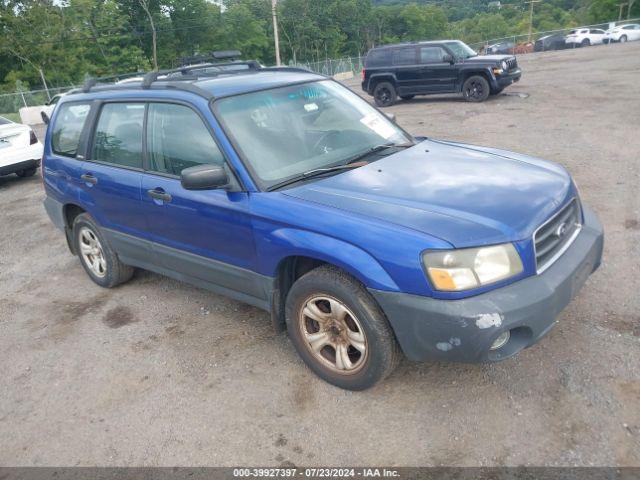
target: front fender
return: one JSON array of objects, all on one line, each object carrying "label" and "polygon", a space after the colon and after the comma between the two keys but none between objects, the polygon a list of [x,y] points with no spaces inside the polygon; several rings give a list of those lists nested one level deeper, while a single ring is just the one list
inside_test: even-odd
[{"label": "front fender", "polygon": [[359,280],[367,287],[389,291],[400,291],[398,286],[375,258],[362,249],[344,241],[325,235],[308,231],[290,228],[279,228],[271,232],[256,245],[258,254],[259,270],[267,275],[276,276],[278,267],[285,258],[293,256],[305,256],[329,263],[341,268]]}]

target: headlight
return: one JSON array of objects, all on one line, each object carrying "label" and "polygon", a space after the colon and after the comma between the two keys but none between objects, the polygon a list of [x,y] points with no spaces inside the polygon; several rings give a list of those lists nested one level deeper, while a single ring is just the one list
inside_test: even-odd
[{"label": "headlight", "polygon": [[502,61],[501,64],[502,69],[505,71],[509,70],[508,69],[508,65],[506,61]]},{"label": "headlight", "polygon": [[513,244],[506,244],[475,248],[435,251],[428,251],[423,253],[423,262],[433,286],[439,291],[462,291],[494,283],[519,274],[523,271],[522,261]]}]

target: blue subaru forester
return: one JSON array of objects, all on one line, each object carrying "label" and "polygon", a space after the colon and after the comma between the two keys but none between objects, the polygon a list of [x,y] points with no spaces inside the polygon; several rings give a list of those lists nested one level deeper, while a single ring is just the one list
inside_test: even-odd
[{"label": "blue subaru forester", "polygon": [[276,329],[286,331],[306,364],[324,380],[346,389],[363,390],[389,375],[403,353],[408,359],[476,362],[502,360],[535,343],[551,329],[557,316],[601,262],[604,232],[594,213],[583,203],[569,173],[555,163],[497,149],[413,137],[386,116],[341,84],[322,76],[290,68],[267,68],[207,75],[149,73],[142,80],[118,85],[88,85],[61,98],[48,127],[43,164],[46,209],[54,224],[65,232],[68,244],[94,283],[109,288],[131,279],[135,267],[150,270],[238,299],[268,311]]}]

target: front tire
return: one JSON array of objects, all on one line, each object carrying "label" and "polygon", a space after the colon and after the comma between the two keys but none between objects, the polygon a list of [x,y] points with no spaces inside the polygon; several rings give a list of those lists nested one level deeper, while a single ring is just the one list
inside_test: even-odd
[{"label": "front tire", "polygon": [[296,281],[287,295],[285,308],[287,328],[293,344],[307,366],[322,379],[341,388],[351,390],[363,390],[371,387],[388,376],[396,366],[400,357],[400,350],[390,326],[383,312],[362,284],[335,267],[322,266],[306,274]]},{"label": "front tire", "polygon": [[84,213],[77,216],[73,223],[73,229],[74,249],[80,258],[81,263],[86,272],[95,283],[106,288],[110,288],[125,282],[132,277],[134,270],[131,266],[123,264],[104,236],[95,222],[89,214]]},{"label": "front tire", "polygon": [[465,100],[472,102],[481,102],[486,100],[490,93],[490,88],[487,80],[483,76],[475,75],[470,77],[464,82],[462,90]]},{"label": "front tire", "polygon": [[381,82],[376,85],[374,89],[373,94],[375,102],[378,107],[385,107],[392,106],[396,101],[397,97],[397,93],[395,87],[389,82]]},{"label": "front tire", "polygon": [[31,168],[23,170],[16,172],[16,176],[23,178],[30,177],[36,174],[37,168]]}]

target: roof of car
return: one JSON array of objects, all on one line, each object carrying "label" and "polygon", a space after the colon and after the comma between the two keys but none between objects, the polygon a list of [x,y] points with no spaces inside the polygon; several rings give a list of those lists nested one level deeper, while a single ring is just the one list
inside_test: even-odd
[{"label": "roof of car", "polygon": [[458,42],[461,40],[449,39],[439,40],[420,41],[416,41],[384,45],[372,48],[371,50],[385,49],[390,48],[409,46],[421,45],[440,44],[450,42]]},{"label": "roof of car", "polygon": [[[282,67],[274,67],[254,70],[226,72],[215,76],[190,76],[171,78],[159,78],[150,82],[153,90],[172,88],[191,91],[215,98],[224,97],[294,84],[321,80],[327,77],[301,69]],[[117,84],[102,85],[98,84],[91,84],[70,93],[89,93],[108,92],[110,97],[116,96],[118,92],[124,92],[144,88],[145,79]]]}]

